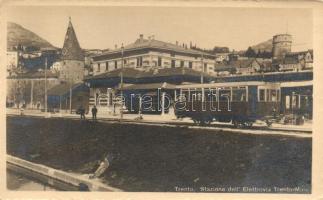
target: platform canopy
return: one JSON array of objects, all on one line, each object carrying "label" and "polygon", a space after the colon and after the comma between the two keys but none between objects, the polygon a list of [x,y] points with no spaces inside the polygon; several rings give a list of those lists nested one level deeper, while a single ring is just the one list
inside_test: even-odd
[{"label": "platform canopy", "polygon": [[[201,79],[201,72],[188,68],[167,68],[159,69],[139,70],[131,68],[123,68],[123,77],[124,83],[131,84],[139,84],[158,83],[162,83],[166,82],[172,84],[180,84],[184,82],[200,83]],[[87,85],[92,88],[95,87],[109,87],[113,88],[118,86],[121,80],[121,69],[117,69],[110,72],[103,73],[95,76],[86,77],[84,81],[85,81]],[[210,82],[214,77],[208,74],[203,73],[204,82]]]},{"label": "platform canopy", "polygon": [[134,84],[126,86],[122,89],[126,90],[146,90],[163,89],[176,89],[176,85],[164,82],[162,83],[158,83],[142,84]]},{"label": "platform canopy", "polygon": [[78,83],[71,85],[67,83],[62,83],[58,85],[57,85],[52,88],[48,90],[47,94],[49,95],[47,96],[68,96],[70,92],[71,88],[72,89],[72,93],[75,93],[81,91],[89,91],[89,88],[83,83]]}]

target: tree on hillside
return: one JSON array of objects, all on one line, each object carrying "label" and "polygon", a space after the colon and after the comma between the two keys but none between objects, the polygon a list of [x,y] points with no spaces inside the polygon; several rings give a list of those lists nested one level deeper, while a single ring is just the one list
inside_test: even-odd
[{"label": "tree on hillside", "polygon": [[249,57],[248,58],[252,57],[256,57],[257,55],[255,51],[250,47],[248,47],[247,51],[245,53],[245,57]]},{"label": "tree on hillside", "polygon": [[214,47],[213,49],[213,53],[229,53],[230,51],[228,47]]}]

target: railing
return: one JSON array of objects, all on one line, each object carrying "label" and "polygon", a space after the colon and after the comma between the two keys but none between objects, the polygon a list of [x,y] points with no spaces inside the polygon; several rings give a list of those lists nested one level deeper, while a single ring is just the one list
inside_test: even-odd
[{"label": "railing", "polygon": [[[44,176],[50,178],[54,180],[57,180],[66,184],[69,184],[77,188],[81,185],[86,185],[90,191],[121,191],[121,190],[108,186],[96,181],[94,181],[85,177],[83,177],[72,174],[58,170],[42,165],[30,162],[10,155],[7,155],[7,163],[16,167],[19,167],[29,171],[35,174]],[[47,184],[49,184],[53,181],[48,181]]]}]

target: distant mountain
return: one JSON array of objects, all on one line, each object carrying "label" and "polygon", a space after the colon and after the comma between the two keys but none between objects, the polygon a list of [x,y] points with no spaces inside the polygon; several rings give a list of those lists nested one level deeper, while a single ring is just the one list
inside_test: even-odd
[{"label": "distant mountain", "polygon": [[272,50],[272,39],[270,39],[268,40],[255,45],[251,46],[253,50],[255,50],[257,53],[259,50],[264,51],[271,52]]},{"label": "distant mountain", "polygon": [[7,45],[8,43],[7,49],[11,49],[19,44],[28,47],[37,49],[44,48],[55,48],[54,46],[47,41],[31,31],[26,29],[20,25],[17,24],[12,22],[8,22],[7,25]]}]

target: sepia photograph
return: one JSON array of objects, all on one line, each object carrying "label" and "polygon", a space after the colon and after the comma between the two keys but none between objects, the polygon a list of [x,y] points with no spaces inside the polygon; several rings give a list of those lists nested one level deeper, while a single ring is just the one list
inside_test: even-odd
[{"label": "sepia photograph", "polygon": [[304,7],[291,8],[285,7],[280,8],[177,6],[129,6],[13,5],[6,8],[6,55],[5,94],[6,153],[5,158],[6,187],[8,191],[158,192],[189,193],[312,194],[312,136],[314,119],[313,96],[314,31],[313,9]]}]

